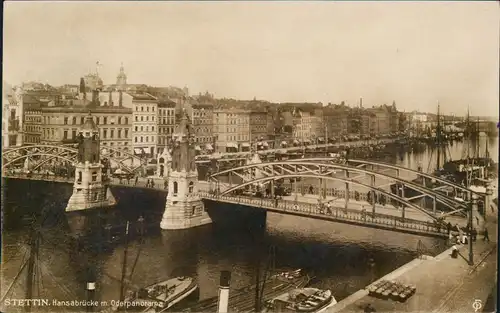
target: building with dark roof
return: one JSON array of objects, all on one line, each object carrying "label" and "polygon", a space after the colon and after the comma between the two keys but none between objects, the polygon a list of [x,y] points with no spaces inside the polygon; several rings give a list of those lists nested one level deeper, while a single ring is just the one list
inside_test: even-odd
[{"label": "building with dark roof", "polygon": [[113,106],[93,106],[90,100],[79,99],[74,101],[73,105],[65,106],[42,107],[41,110],[42,123],[41,128],[41,142],[46,143],[59,143],[76,141],[78,133],[78,129],[85,123],[85,119],[90,112],[97,127],[100,134],[101,146],[108,147],[118,150],[118,156],[123,152],[131,152],[132,148],[131,142],[132,134],[131,128],[132,118],[132,109],[123,107]]}]

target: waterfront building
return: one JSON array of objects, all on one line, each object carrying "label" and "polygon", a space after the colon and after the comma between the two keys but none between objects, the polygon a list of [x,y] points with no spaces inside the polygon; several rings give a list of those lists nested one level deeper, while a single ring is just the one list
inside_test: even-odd
[{"label": "waterfront building", "polygon": [[23,90],[19,87],[14,89],[3,81],[2,100],[2,142],[3,148],[6,148],[23,145],[23,137],[22,133],[23,129],[24,109],[23,96]]},{"label": "waterfront building", "polygon": [[395,101],[394,100],[391,106],[385,106],[385,108],[388,114],[390,131],[391,133],[395,133],[399,132],[400,126],[399,127],[399,122],[400,120]]},{"label": "waterfront building", "polygon": [[420,113],[416,111],[414,111],[407,116],[408,122],[408,126],[410,130],[410,133],[414,136],[418,136],[425,133],[429,130],[430,130],[431,124],[430,119],[429,119],[427,114],[425,113]]},{"label": "waterfront building", "polygon": [[226,152],[249,151],[250,147],[250,110],[225,107],[227,108],[214,109],[214,119],[213,126],[214,124],[215,147],[218,152]]},{"label": "waterfront building", "polygon": [[315,143],[324,143],[326,134],[326,128],[324,123],[323,108],[313,108],[310,113],[311,133],[311,140]]},{"label": "waterfront building", "polygon": [[313,130],[311,120],[311,110],[306,108],[299,109],[295,109],[292,114],[293,118],[293,127],[294,125],[293,132],[294,144],[305,143],[311,143]]},{"label": "waterfront building", "polygon": [[132,119],[133,117],[132,125],[133,129],[132,142],[134,154],[150,158],[154,158],[158,152],[158,99],[149,94],[145,93],[131,93],[132,99]]},{"label": "waterfront building", "polygon": [[338,140],[340,136],[346,135],[348,132],[348,124],[349,108],[346,106],[330,104],[324,108],[324,120],[327,130],[328,141],[336,139]]},{"label": "waterfront building", "polygon": [[200,151],[200,150],[213,151],[213,133],[214,123],[213,116],[214,108],[213,104],[209,103],[199,103],[191,105],[193,109],[192,112],[193,130],[195,135],[196,149]]},{"label": "waterfront building", "polygon": [[[391,122],[392,117],[393,119],[393,114],[388,107],[384,105],[385,106],[374,107],[368,110],[371,114],[370,133],[383,136],[391,133],[393,125],[396,125],[397,122]],[[398,119],[398,116],[396,115],[395,119]]]},{"label": "waterfront building", "polygon": [[42,105],[40,101],[33,97],[25,94],[24,99],[24,111],[23,134],[23,144],[38,144],[41,142],[42,124]]},{"label": "waterfront building", "polygon": [[251,134],[250,140],[253,145],[255,145],[259,142],[266,142],[266,146],[269,138],[268,133],[269,135],[268,126],[269,114],[267,108],[258,108],[250,110],[250,114],[249,122],[250,124],[250,136]]},{"label": "waterfront building", "polygon": [[176,123],[175,116],[175,112],[176,102],[166,99],[164,100],[160,100],[158,104],[158,141],[157,145],[158,149],[158,154],[163,155],[169,148],[170,140],[174,131],[175,123]]},{"label": "waterfront building", "polygon": [[41,143],[52,143],[57,144],[65,142],[75,142],[77,138],[79,128],[84,124],[86,117],[90,111],[95,123],[98,128],[100,136],[100,145],[120,151],[117,155],[121,155],[121,151],[131,153],[131,141],[132,109],[125,107],[118,102],[118,105],[111,106],[103,104],[99,105],[99,92],[95,91],[92,100],[83,99],[73,101],[73,105],[69,106],[61,106],[41,107],[42,118]]}]

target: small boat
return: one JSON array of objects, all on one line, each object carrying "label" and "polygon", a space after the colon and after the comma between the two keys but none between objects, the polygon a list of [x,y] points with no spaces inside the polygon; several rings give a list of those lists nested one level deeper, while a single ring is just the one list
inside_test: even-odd
[{"label": "small boat", "polygon": [[[307,274],[303,273],[301,269],[274,274],[265,281],[262,298],[263,304],[267,300],[273,299],[279,295],[286,293],[292,290],[305,287],[310,282],[310,278]],[[254,296],[256,288],[255,284],[239,289],[231,291],[229,295],[229,312],[253,312],[255,301]],[[200,301],[196,304],[191,306],[182,312],[217,312],[218,298],[217,296]]]},{"label": "small boat", "polygon": [[182,301],[192,294],[197,290],[198,286],[194,278],[188,277],[177,277],[170,279],[141,288],[137,291],[129,293],[124,302],[127,303],[134,303],[135,305],[127,308],[128,311],[149,312],[162,312],[166,311]]},{"label": "small boat", "polygon": [[337,303],[330,290],[323,290],[315,288],[301,288],[299,289],[294,289],[270,300],[265,303],[265,308],[263,312],[312,312],[316,313],[323,312]]}]

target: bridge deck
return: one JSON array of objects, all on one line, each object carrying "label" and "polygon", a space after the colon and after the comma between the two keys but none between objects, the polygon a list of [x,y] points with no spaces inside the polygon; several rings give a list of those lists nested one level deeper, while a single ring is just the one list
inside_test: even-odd
[{"label": "bridge deck", "polygon": [[442,227],[438,227],[435,223],[407,218],[402,218],[398,216],[382,214],[378,213],[364,212],[357,209],[345,209],[342,207],[331,207],[330,211],[320,209],[318,205],[306,202],[268,199],[239,196],[220,196],[202,192],[202,197],[209,200],[227,203],[236,204],[260,208],[273,212],[331,221],[387,230],[420,235],[440,237],[447,237],[447,231]]},{"label": "bridge deck", "polygon": [[[424,216],[410,210],[405,211],[405,218],[401,217],[401,209],[397,209],[391,206],[381,206],[377,205],[375,214],[371,212],[371,206],[367,203],[365,208],[360,201],[350,200],[348,210],[343,207],[344,200],[341,205],[332,201],[329,213],[326,208],[322,209],[318,206],[316,200],[312,197],[297,195],[297,201],[288,197],[277,201],[273,199],[242,196],[218,196],[202,189],[208,190],[208,182],[199,182],[200,194],[204,199],[223,202],[243,205],[260,208],[273,212],[331,221],[400,232],[428,236],[447,237],[446,229],[429,220]],[[75,178],[65,177],[48,176],[41,174],[31,174],[28,178],[25,174],[19,175],[14,176],[10,175],[7,177],[33,180],[48,181],[68,183],[72,183]],[[120,184],[119,179],[113,179],[110,184],[118,186],[125,186],[133,188],[145,188],[146,179],[139,179],[137,184],[133,181],[128,182],[124,181]],[[156,180],[154,188],[147,188],[151,189],[165,191],[165,185],[160,181]],[[457,217],[454,223],[465,224],[466,220]]]}]

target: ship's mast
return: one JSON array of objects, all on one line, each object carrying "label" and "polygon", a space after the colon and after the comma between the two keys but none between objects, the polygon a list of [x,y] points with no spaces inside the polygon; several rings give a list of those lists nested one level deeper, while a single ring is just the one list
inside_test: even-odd
[{"label": "ship's mast", "polygon": [[440,170],[441,156],[441,133],[440,114],[440,106],[438,101],[437,123],[436,135],[437,145],[437,159],[436,170],[438,171]]},{"label": "ship's mast", "polygon": [[125,295],[125,285],[126,273],[127,263],[128,249],[129,225],[129,221],[127,221],[125,235],[125,246],[123,258],[122,267],[121,285],[120,292],[120,301],[124,301]]},{"label": "ship's mast", "polygon": [[[35,261],[38,255],[39,245],[39,235],[36,229],[35,220],[31,226],[30,232],[29,243],[30,248],[29,255],[28,266],[26,280],[26,286],[25,299],[33,299],[33,288],[34,288],[33,284],[36,277],[35,274]],[[26,312],[31,312],[31,302],[29,302],[25,309]]]}]

